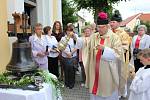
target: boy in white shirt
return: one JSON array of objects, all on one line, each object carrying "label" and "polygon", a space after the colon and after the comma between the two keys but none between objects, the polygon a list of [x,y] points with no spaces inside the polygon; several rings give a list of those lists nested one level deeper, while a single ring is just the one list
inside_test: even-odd
[{"label": "boy in white shirt", "polygon": [[138,57],[140,60],[140,62],[145,66],[141,68],[137,71],[133,80],[130,87],[130,93],[129,100],[150,100],[150,48],[146,49],[145,49],[138,53]]}]

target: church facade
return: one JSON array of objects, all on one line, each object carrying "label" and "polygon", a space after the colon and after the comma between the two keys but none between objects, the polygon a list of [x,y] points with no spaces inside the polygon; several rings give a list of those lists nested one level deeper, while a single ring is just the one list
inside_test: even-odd
[{"label": "church facade", "polygon": [[16,12],[17,13],[22,13],[24,12],[28,14],[29,16],[29,25],[33,26],[37,23],[41,23],[44,26],[50,25],[52,28],[54,21],[58,20],[62,22],[62,11],[61,0],[2,0],[0,4],[0,35],[1,33],[0,40],[0,73],[5,71],[6,67],[6,66],[9,62],[11,58],[11,42],[9,38],[7,33],[8,29],[8,23],[10,24],[14,23],[14,20],[12,16],[12,13]]}]

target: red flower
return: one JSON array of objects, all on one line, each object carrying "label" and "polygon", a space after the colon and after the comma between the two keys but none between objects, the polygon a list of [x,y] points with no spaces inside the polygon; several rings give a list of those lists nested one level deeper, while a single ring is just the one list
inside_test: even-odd
[{"label": "red flower", "polygon": [[98,17],[101,19],[107,19],[107,13],[101,12],[98,14]]}]

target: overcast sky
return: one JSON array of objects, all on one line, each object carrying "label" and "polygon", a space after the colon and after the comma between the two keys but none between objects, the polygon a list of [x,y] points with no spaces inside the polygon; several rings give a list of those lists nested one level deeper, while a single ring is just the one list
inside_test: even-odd
[{"label": "overcast sky", "polygon": [[119,10],[123,18],[123,19],[127,19],[126,18],[138,13],[150,13],[150,0],[131,0],[124,2],[125,1],[121,1],[117,6],[116,4],[114,7]]},{"label": "overcast sky", "polygon": [[[150,0],[127,0],[126,2],[124,1],[120,1],[120,3],[114,5],[115,8],[119,10],[121,14],[123,19],[125,19],[129,17],[138,13],[150,13]],[[90,12],[85,10],[80,10],[78,14],[82,17],[86,19],[86,21],[94,22],[93,21],[93,17],[92,13],[88,13]]]}]

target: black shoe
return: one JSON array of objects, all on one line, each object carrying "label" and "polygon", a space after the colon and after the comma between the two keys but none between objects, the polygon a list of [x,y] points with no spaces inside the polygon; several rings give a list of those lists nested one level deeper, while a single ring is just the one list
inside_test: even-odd
[{"label": "black shoe", "polygon": [[69,85],[69,89],[72,89],[74,87],[74,83],[73,85]]},{"label": "black shoe", "polygon": [[64,85],[67,87],[69,87],[69,85],[67,84]]},{"label": "black shoe", "polygon": [[70,86],[69,89],[71,89],[75,86]]},{"label": "black shoe", "polygon": [[121,96],[120,100],[121,99],[122,100],[126,100],[127,98],[128,97]]}]

